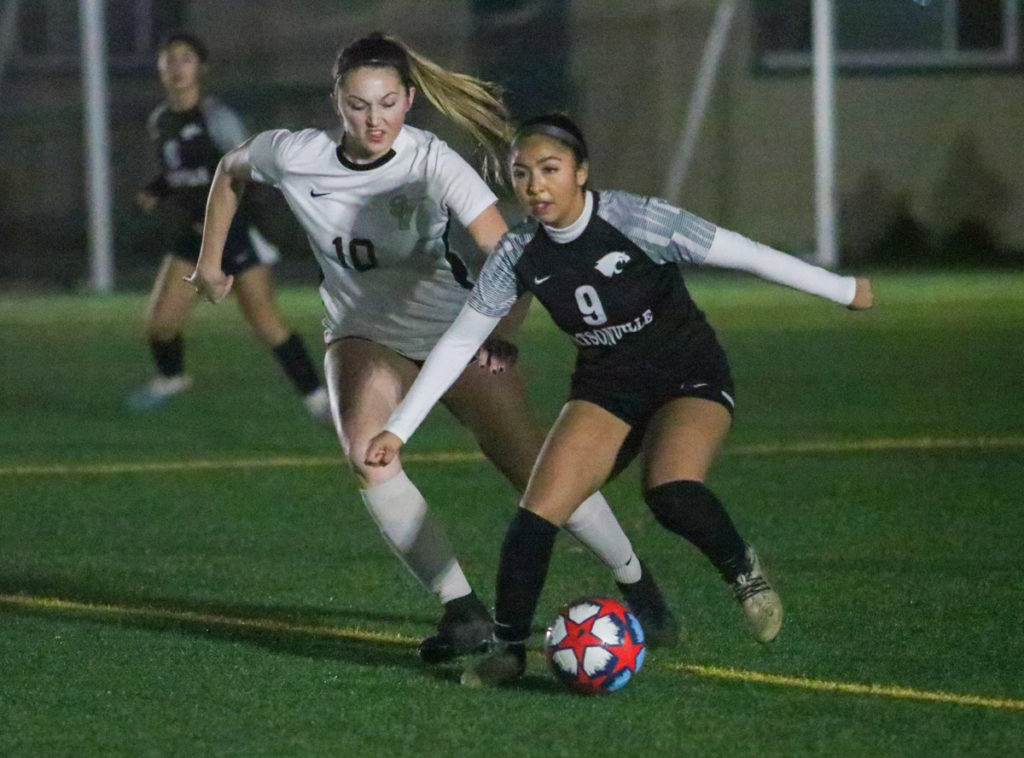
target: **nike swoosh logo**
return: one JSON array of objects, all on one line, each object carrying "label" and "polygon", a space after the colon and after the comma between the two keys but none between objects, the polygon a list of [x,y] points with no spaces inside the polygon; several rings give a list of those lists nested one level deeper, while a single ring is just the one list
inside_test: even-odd
[{"label": "nike swoosh logo", "polygon": [[539,285],[551,278],[552,275],[548,275],[543,277],[534,277],[534,285]]},{"label": "nike swoosh logo", "polygon": [[316,198],[325,196],[331,193],[329,192],[316,192],[313,188],[310,191],[310,196]]}]

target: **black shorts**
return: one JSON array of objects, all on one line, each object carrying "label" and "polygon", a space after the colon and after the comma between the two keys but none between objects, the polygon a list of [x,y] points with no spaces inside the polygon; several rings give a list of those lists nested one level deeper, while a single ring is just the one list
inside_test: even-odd
[{"label": "black shorts", "polygon": [[704,347],[696,357],[680,361],[670,370],[623,372],[611,375],[578,369],[573,375],[569,400],[585,400],[601,407],[630,425],[631,429],[619,451],[611,476],[617,476],[639,453],[648,422],[658,409],[673,399],[688,397],[702,398],[721,404],[733,416],[735,408],[735,390],[727,358],[716,341]]},{"label": "black shorts", "polygon": [[[224,247],[222,261],[222,271],[227,275],[237,275],[252,267],[263,263],[249,239],[245,225],[232,223]],[[167,251],[178,257],[194,263],[198,258],[202,236],[190,228],[179,228],[165,238]]]}]

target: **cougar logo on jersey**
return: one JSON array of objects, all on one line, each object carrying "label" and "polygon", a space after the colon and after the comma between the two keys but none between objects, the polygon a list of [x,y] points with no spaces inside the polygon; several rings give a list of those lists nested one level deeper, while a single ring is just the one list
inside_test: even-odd
[{"label": "cougar logo on jersey", "polygon": [[597,261],[595,268],[604,275],[609,278],[616,274],[621,273],[624,267],[632,258],[624,252],[612,252],[605,255]]}]

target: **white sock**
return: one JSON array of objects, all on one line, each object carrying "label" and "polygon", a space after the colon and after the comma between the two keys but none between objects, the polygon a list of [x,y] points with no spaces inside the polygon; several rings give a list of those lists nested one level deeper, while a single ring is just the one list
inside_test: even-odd
[{"label": "white sock", "polygon": [[601,492],[596,492],[581,504],[565,524],[565,528],[576,538],[596,554],[613,572],[616,581],[620,583],[633,583],[640,580],[641,574],[640,562],[634,552],[629,540]]},{"label": "white sock", "polygon": [[365,504],[385,539],[405,565],[426,589],[438,595],[442,603],[470,594],[471,588],[456,558],[443,526],[429,513],[425,499],[405,473],[402,471],[392,479],[360,491]]}]

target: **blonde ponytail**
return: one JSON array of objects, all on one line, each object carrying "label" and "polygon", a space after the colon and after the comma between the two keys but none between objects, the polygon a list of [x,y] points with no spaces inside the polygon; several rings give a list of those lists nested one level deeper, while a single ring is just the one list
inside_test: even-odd
[{"label": "blonde ponytail", "polygon": [[509,115],[497,85],[468,75],[448,70],[411,49],[396,37],[375,33],[349,44],[338,56],[333,71],[336,89],[341,86],[344,75],[350,70],[364,66],[393,67],[406,87],[415,86],[444,115],[470,134],[483,150],[481,171],[488,180],[503,182],[505,177],[504,164],[511,137]]},{"label": "blonde ponytail", "polygon": [[471,134],[484,150],[482,171],[486,179],[501,181],[504,175],[504,162],[511,139],[511,130],[507,108],[501,98],[501,90],[497,85],[468,75],[448,70],[406,47],[410,62],[410,74],[417,87],[440,112]]}]

